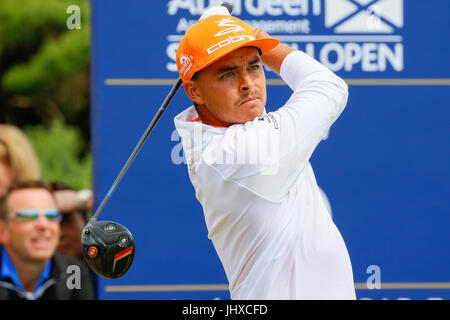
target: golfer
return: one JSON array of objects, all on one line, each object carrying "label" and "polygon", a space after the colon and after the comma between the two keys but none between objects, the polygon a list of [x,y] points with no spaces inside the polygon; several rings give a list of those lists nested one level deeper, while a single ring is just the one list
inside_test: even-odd
[{"label": "golfer", "polygon": [[[175,117],[174,122],[181,137],[190,179],[196,191],[196,196],[203,208],[208,234],[224,267],[232,299],[356,299],[351,262],[343,238],[333,222],[317,184],[309,159],[313,151],[343,110],[347,102],[348,90],[346,83],[314,59],[299,51],[282,44],[262,31],[251,27],[239,19],[225,13],[203,18],[187,30],[179,45],[177,53],[177,66],[186,94],[194,104]],[[265,113],[266,85],[263,64],[280,75],[293,92],[276,112]]]}]

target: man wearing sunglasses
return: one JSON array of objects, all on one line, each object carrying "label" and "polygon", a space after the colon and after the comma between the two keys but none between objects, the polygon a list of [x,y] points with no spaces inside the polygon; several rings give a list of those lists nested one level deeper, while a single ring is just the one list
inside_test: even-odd
[{"label": "man wearing sunglasses", "polygon": [[[89,270],[79,260],[55,253],[59,241],[61,214],[57,209],[57,204],[51,189],[46,183],[39,181],[28,181],[13,185],[0,200],[0,299],[95,299],[95,292]],[[68,278],[78,273],[79,279]]]}]

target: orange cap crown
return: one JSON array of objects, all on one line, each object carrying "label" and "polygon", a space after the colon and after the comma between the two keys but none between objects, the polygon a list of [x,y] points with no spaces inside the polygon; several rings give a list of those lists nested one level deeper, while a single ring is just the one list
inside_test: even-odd
[{"label": "orange cap crown", "polygon": [[238,18],[228,15],[214,15],[199,21],[187,30],[178,47],[176,57],[177,67],[180,77],[183,81],[191,79],[194,74],[216,61],[227,54],[239,48],[246,46],[254,46],[259,48],[263,54],[272,49],[279,43],[279,40],[274,38],[267,38],[255,39],[252,28],[247,24]]}]

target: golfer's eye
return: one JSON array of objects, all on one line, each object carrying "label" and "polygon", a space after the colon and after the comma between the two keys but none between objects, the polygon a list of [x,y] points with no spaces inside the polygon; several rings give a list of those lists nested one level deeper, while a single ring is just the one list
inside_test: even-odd
[{"label": "golfer's eye", "polygon": [[261,67],[258,65],[252,65],[252,67],[251,65],[249,69],[252,70],[257,70]]},{"label": "golfer's eye", "polygon": [[233,74],[233,72],[227,72],[220,77],[221,79],[225,79],[231,77]]}]

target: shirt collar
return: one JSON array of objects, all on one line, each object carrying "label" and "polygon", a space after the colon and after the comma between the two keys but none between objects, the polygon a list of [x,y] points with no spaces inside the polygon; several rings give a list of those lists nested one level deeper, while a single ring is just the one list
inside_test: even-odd
[{"label": "shirt collar", "polygon": [[[3,246],[1,249],[1,259],[0,274],[0,278],[10,278],[14,284],[24,292],[26,291],[21,283],[16,269],[5,248]],[[33,293],[35,293],[50,276],[51,266],[52,265],[51,260],[48,260],[37,282]]]}]

